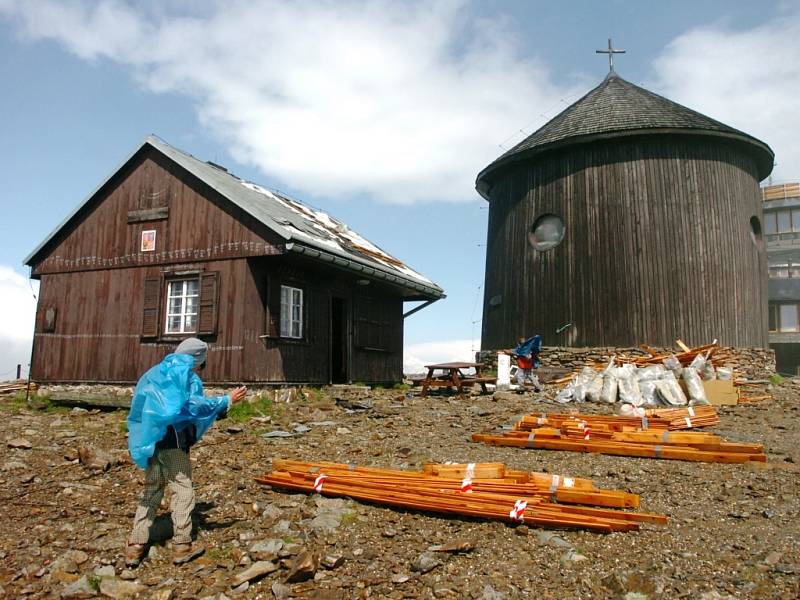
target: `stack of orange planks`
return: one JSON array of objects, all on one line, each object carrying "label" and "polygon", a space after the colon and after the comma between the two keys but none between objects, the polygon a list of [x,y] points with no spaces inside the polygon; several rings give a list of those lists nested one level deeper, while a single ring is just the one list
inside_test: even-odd
[{"label": "stack of orange planks", "polygon": [[559,428],[564,421],[581,422],[598,427],[604,427],[616,431],[630,431],[654,429],[659,430],[677,430],[718,425],[719,417],[715,407],[708,405],[703,406],[649,409],[645,413],[645,418],[616,415],[606,415],[571,413],[546,413],[526,415],[515,425],[514,430],[529,430],[545,426]]},{"label": "stack of orange planks", "polygon": [[585,529],[598,532],[629,531],[638,529],[642,522],[663,524],[668,519],[662,515],[614,510],[610,508],[636,508],[640,504],[638,495],[622,491],[596,489],[589,480],[543,474],[506,470],[502,463],[426,465],[422,471],[407,471],[324,462],[307,462],[277,459],[273,461],[273,471],[255,479],[259,483],[280,489],[339,497],[346,497],[378,504],[448,514],[495,519],[552,527]]},{"label": "stack of orange planks", "polygon": [[669,409],[656,409],[647,420],[630,417],[554,413],[523,417],[512,430],[501,435],[473,434],[473,441],[494,445],[541,449],[596,453],[612,455],[707,462],[740,463],[752,461],[766,462],[763,444],[727,443],[715,434],[701,432],[674,432],[678,429],[717,423],[718,418],[712,406]]}]

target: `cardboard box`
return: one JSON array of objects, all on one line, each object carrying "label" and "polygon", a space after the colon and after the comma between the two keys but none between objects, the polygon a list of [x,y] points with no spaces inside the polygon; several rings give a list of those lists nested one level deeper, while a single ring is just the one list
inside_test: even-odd
[{"label": "cardboard box", "polygon": [[[711,405],[738,405],[738,393],[735,388],[732,380],[712,380],[710,381],[703,381],[705,393],[708,400]],[[686,383],[683,379],[679,379],[679,383],[685,395],[689,396]]]},{"label": "cardboard box", "polygon": [[703,382],[706,395],[711,405],[734,405],[738,404],[738,393],[735,388],[732,380],[714,380]]}]

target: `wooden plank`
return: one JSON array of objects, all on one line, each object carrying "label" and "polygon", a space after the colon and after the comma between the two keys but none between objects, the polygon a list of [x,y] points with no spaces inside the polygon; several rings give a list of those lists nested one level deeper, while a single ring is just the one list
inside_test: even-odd
[{"label": "wooden plank", "polygon": [[68,406],[74,406],[96,408],[130,408],[131,404],[131,398],[124,396],[101,395],[93,394],[57,392],[49,396],[49,400],[54,404]]},{"label": "wooden plank", "polygon": [[169,217],[169,207],[167,206],[153,208],[136,210],[129,210],[127,214],[127,224],[166,219]]}]

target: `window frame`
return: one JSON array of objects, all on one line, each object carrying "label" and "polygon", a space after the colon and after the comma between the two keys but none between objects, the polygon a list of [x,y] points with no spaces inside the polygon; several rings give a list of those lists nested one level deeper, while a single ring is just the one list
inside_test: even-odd
[{"label": "window frame", "polygon": [[[775,302],[768,305],[768,331],[771,333],[795,333],[800,332],[800,304],[793,302]],[[786,324],[784,322],[785,309],[794,309],[794,328],[790,329],[785,328]]]},{"label": "window frame", "polygon": [[[165,280],[166,288],[166,300],[164,320],[163,335],[168,336],[191,334],[196,334],[199,328],[200,296],[200,280],[199,275],[192,277],[185,277],[169,279]],[[180,312],[171,312],[172,307],[170,302],[175,298],[181,298]],[[170,318],[178,317],[180,320],[180,325],[179,330],[170,330]],[[172,295],[173,286],[177,284],[182,284],[181,295]],[[188,299],[194,299],[194,312],[187,312]],[[193,329],[187,329],[186,324],[187,317],[194,317]],[[194,294],[187,294],[187,285],[194,281],[195,287]]]},{"label": "window frame", "polygon": [[763,215],[764,235],[778,235],[777,226],[777,212],[770,212],[765,212]]},{"label": "window frame", "polygon": [[[288,340],[304,340],[306,323],[305,312],[305,289],[281,283],[279,289],[279,305],[278,334],[280,338]],[[284,290],[286,290],[286,295],[289,302],[285,302]],[[295,332],[295,324],[297,327],[297,332]]]}]

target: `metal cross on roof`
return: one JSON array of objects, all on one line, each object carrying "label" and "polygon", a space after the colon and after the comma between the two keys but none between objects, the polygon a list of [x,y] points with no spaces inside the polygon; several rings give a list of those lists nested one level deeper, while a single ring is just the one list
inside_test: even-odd
[{"label": "metal cross on roof", "polygon": [[609,37],[608,42],[608,50],[596,50],[596,53],[603,53],[608,54],[609,66],[610,71],[614,71],[613,64],[613,54],[618,53],[623,53],[627,52],[623,49],[613,49],[612,41]]}]

